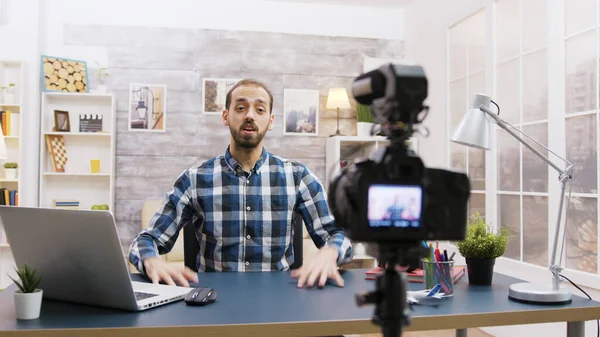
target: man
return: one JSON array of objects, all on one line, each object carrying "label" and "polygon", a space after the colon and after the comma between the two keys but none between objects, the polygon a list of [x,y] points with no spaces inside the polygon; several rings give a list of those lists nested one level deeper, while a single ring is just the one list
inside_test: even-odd
[{"label": "man", "polygon": [[306,224],[309,234],[319,250],[311,261],[292,273],[298,280],[298,287],[324,286],[327,279],[331,279],[339,286],[343,286],[343,280],[337,270],[337,266],[349,262],[353,256],[351,242],[335,226],[326,201],[323,187],[317,177],[302,164],[272,155],[263,148],[263,139],[267,131],[273,128],[274,116],[272,112],[273,96],[266,86],[254,80],[241,80],[227,93],[225,109],[222,114],[222,123],[230,129],[230,144],[224,154],[184,171],[164,198],[161,207],[151,220],[148,228],[137,235],[132,244],[130,252],[130,262],[155,283],[162,281],[168,284],[188,286],[188,281],[198,282],[197,274],[188,268],[174,268],[157,256],[170,251],[183,226],[194,226],[200,245],[200,251],[197,262],[198,271],[259,271],[288,270],[293,261],[291,242],[292,215],[294,211],[298,211]]},{"label": "man", "polygon": [[385,219],[395,221],[402,220],[402,214],[404,210],[404,207],[400,201],[400,197],[399,195],[395,195],[393,200],[393,204],[388,207],[384,216]]}]

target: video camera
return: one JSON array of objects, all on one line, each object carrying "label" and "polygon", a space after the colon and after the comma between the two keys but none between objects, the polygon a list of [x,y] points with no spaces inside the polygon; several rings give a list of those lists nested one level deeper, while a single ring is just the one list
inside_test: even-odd
[{"label": "video camera", "polygon": [[376,303],[376,310],[373,321],[383,327],[384,337],[400,336],[403,325],[409,324],[410,317],[406,307],[406,296],[404,275],[397,272],[395,266],[400,265],[420,264],[421,257],[427,256],[421,244],[425,240],[464,240],[466,230],[468,202],[470,195],[470,181],[467,175],[461,172],[424,167],[423,161],[406,145],[418,125],[427,117],[428,108],[422,104],[427,96],[427,80],[422,66],[403,64],[386,64],[355,79],[351,90],[357,102],[370,106],[375,122],[380,125],[382,133],[387,136],[390,144],[381,148],[370,158],[346,167],[331,182],[328,192],[328,201],[337,226],[343,228],[347,237],[353,241],[378,243],[379,248],[379,262],[386,269],[377,279],[377,291],[357,296],[358,305]]}]

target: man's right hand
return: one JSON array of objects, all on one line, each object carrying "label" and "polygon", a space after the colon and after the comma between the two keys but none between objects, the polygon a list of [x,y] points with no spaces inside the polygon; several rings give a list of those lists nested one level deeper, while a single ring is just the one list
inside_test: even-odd
[{"label": "man's right hand", "polygon": [[158,257],[152,257],[144,260],[144,265],[147,277],[155,284],[157,284],[162,281],[169,285],[174,285],[179,284],[180,286],[189,287],[188,281],[198,282],[198,275],[187,267],[177,267],[169,264],[165,261]]}]

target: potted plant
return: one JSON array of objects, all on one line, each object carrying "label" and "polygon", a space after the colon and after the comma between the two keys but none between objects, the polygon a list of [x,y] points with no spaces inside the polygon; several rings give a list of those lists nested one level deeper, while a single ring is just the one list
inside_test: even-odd
[{"label": "potted plant", "polygon": [[107,74],[106,72],[107,68],[101,67],[99,63],[96,60],[95,62],[98,66],[97,74],[98,78],[99,84],[96,90],[99,93],[106,93],[107,91],[107,87],[104,83],[104,77],[109,76],[108,72]]},{"label": "potted plant", "polygon": [[357,122],[357,135],[362,137],[367,136],[371,136],[371,131],[374,125],[373,121],[373,117],[369,106],[358,103],[356,104]]},{"label": "potted plant", "polygon": [[506,227],[501,228],[495,233],[477,211],[469,217],[467,226],[465,239],[457,243],[458,251],[466,260],[469,283],[479,285],[490,285],[492,281],[495,259],[503,255],[509,242],[509,231]]},{"label": "potted plant", "polygon": [[14,104],[14,96],[15,98],[14,89],[13,89],[16,85],[13,83],[9,83],[8,86],[4,86],[2,87],[4,99],[4,104]]},{"label": "potted plant", "polygon": [[17,172],[18,164],[14,162],[8,162],[4,164],[5,172],[5,178],[8,179],[17,179]]},{"label": "potted plant", "polygon": [[19,288],[14,293],[15,310],[17,319],[28,320],[38,318],[40,314],[43,290],[37,288],[42,279],[43,275],[38,275],[36,270],[26,264],[20,269],[15,269],[21,282],[18,281],[9,276],[17,286]]}]

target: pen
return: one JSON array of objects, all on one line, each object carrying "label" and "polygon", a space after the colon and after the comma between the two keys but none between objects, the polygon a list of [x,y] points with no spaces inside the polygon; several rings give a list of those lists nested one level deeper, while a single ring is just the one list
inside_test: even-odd
[{"label": "pen", "polygon": [[453,260],[453,258],[456,253],[457,252],[453,252],[450,257],[450,258],[448,259]]},{"label": "pen", "polygon": [[444,249],[443,254],[446,262],[447,260],[448,262],[448,256],[447,251],[448,250]]}]

